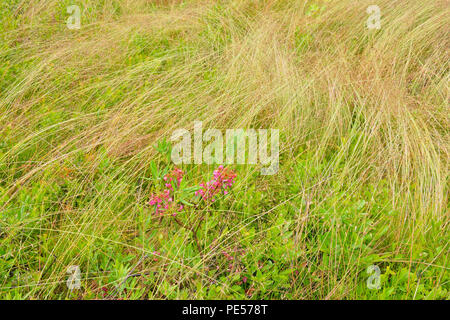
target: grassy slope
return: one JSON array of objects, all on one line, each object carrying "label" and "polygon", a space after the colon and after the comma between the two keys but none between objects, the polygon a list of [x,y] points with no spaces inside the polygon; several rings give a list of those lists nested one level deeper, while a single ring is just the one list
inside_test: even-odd
[{"label": "grassy slope", "polygon": [[[100,298],[104,295],[115,298],[332,298],[449,298],[448,183],[449,130],[448,107],[448,1],[408,1],[376,0],[382,11],[382,29],[368,31],[366,8],[375,1],[162,1],[76,0],[83,9],[81,30],[70,30],[65,26],[67,1],[7,0],[0,3],[0,296],[4,298]],[[193,120],[202,120],[204,128],[280,128],[281,149],[279,174],[261,177],[258,166],[231,166],[239,174],[232,193],[211,206],[184,211],[178,218],[189,225],[203,219],[197,235],[203,252],[199,253],[191,232],[177,225],[170,217],[155,218],[147,204],[150,193],[161,188],[160,173],[171,164],[153,146],[178,128],[192,128]],[[196,185],[211,176],[214,166],[184,166],[186,186]],[[69,291],[66,286],[68,266],[79,265],[82,273],[82,289]],[[381,290],[367,290],[367,266],[377,264],[382,272]],[[151,171],[151,160],[159,169]]]}]

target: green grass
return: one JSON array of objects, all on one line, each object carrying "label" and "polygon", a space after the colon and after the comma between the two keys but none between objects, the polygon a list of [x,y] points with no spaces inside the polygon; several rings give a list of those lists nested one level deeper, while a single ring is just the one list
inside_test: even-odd
[{"label": "green grass", "polygon": [[[381,30],[366,29],[368,1],[143,1],[34,1],[10,0],[0,3],[0,298],[8,299],[449,299],[448,161],[449,147],[448,95],[448,6],[443,2],[377,0],[382,12]],[[192,129],[194,119],[203,121],[203,128],[280,128],[280,169],[274,176],[261,176],[259,165],[229,165],[238,174],[231,193],[212,204],[189,205],[176,217],[187,226],[198,226],[195,232],[179,225],[172,216],[157,217],[148,203],[150,195],[164,188],[163,175],[174,167],[169,158],[169,138],[176,128]],[[191,204],[198,203],[192,188],[210,179],[217,166],[182,165],[185,176],[178,195]],[[77,4],[83,9],[80,31],[66,28],[66,5]],[[68,267],[77,265],[81,272],[81,289],[67,289]],[[369,289],[367,268],[374,264],[381,269],[380,290]]]}]

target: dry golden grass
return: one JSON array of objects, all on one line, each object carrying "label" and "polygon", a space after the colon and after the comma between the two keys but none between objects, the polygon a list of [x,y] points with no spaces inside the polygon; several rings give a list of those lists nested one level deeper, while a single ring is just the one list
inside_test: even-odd
[{"label": "dry golden grass", "polygon": [[[25,254],[28,245],[40,252],[46,240],[48,247],[37,264],[26,266],[17,258],[15,268],[32,272],[43,283],[64,279],[66,265],[81,264],[88,268],[99,239],[133,252],[148,252],[144,246],[128,242],[128,233],[141,229],[135,218],[140,210],[130,198],[136,194],[136,185],[148,170],[149,161],[157,158],[153,145],[179,128],[192,128],[193,120],[202,120],[205,128],[280,128],[281,138],[280,172],[271,179],[254,179],[255,168],[245,168],[241,173],[242,192],[253,183],[271,201],[255,217],[274,211],[278,205],[299,197],[316,205],[302,210],[294,220],[297,244],[305,240],[311,227],[317,224],[323,232],[337,233],[335,224],[320,225],[321,205],[331,200],[338,213],[345,205],[341,193],[350,196],[375,185],[372,200],[381,188],[389,190],[387,203],[399,214],[392,217],[375,216],[373,229],[389,227],[388,233],[371,244],[374,252],[402,255],[409,270],[419,251],[428,245],[443,248],[425,263],[439,264],[437,285],[448,284],[439,272],[449,269],[442,262],[448,250],[449,68],[449,1],[395,0],[284,1],[280,0],[200,1],[76,1],[83,9],[81,30],[68,30],[65,25],[67,1],[43,1],[19,1],[10,20],[3,19],[0,75],[4,75],[0,95],[0,135],[8,146],[0,154],[0,200],[0,210],[14,210],[23,200],[23,192],[36,184],[49,185],[58,182],[65,167],[73,178],[73,186],[55,202],[67,209],[41,212],[33,221],[40,220],[39,234],[48,233],[49,240],[20,239],[21,224],[8,222],[8,241],[16,244],[13,255]],[[352,291],[358,267],[342,257],[331,261],[319,285],[295,288],[289,297],[351,298],[359,296]],[[168,268],[155,283],[172,283],[172,268],[185,273],[183,280],[189,282],[197,272],[208,278],[203,269],[209,256],[191,265],[188,258],[173,254]],[[371,3],[381,7],[382,25],[380,30],[368,30],[366,9]],[[30,292],[29,297],[51,298],[62,291],[57,285],[48,284]],[[308,158],[306,172],[319,172],[309,178],[296,177],[297,160]],[[286,194],[282,185],[301,184],[302,194]],[[107,175],[99,176],[97,172],[107,158],[113,169]],[[249,221],[235,219],[236,230],[244,228]],[[152,288],[147,297],[169,297]],[[312,3],[325,10],[309,14]],[[202,175],[202,169],[193,168],[194,180]],[[137,196],[140,201],[148,195],[149,187]],[[190,290],[189,298],[204,297]],[[254,248],[265,247],[262,239]],[[183,233],[183,244],[191,240]],[[350,255],[364,256],[359,250]]]}]

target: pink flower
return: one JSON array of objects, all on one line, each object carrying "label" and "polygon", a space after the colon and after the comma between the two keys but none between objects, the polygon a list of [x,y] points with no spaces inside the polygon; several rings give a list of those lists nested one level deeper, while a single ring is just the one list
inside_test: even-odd
[{"label": "pink flower", "polygon": [[159,254],[161,253],[157,251],[153,251],[153,255],[155,255],[155,258],[154,256],[153,261],[157,262],[158,260],[157,256],[161,255]]},{"label": "pink flower", "polygon": [[237,175],[230,169],[224,168],[221,164],[213,173],[213,179],[205,183],[201,183],[199,186],[202,188],[195,192],[195,195],[200,196],[205,200],[209,200],[214,203],[215,197],[222,192],[225,195],[229,193],[227,189],[231,188],[235,181],[234,180]]},{"label": "pink flower", "polygon": [[[184,173],[180,169],[176,168],[162,178],[168,182],[164,184],[166,188],[159,194],[152,194],[149,201],[149,205],[155,206],[155,213],[161,215],[166,211],[170,209],[174,205],[175,205],[173,197],[170,193],[174,192],[173,186],[171,182],[176,180],[176,186],[179,187],[181,183]],[[181,211],[183,209],[179,209],[177,210]]]},{"label": "pink flower", "polygon": [[165,175],[163,179],[166,181],[170,182],[165,185],[169,188],[169,184],[171,189],[172,188],[171,181],[176,182],[177,187],[179,187],[181,183],[182,179],[184,175],[184,172],[178,168],[174,168],[170,173]]}]

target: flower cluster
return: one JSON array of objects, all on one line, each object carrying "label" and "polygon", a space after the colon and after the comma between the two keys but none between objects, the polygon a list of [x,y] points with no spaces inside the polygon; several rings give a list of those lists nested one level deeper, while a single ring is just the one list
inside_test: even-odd
[{"label": "flower cluster", "polygon": [[225,251],[222,252],[222,254],[226,257],[227,261],[228,259],[229,261],[234,259],[233,256],[232,256]]},{"label": "flower cluster", "polygon": [[[174,201],[172,194],[174,190],[173,189],[172,182],[175,182],[177,187],[179,187],[184,174],[180,169],[176,168],[173,171],[166,175],[162,178],[166,181],[166,188],[162,193],[156,194],[151,195],[149,203],[150,205],[155,207],[155,213],[161,215],[170,208],[176,207],[176,203]],[[183,205],[179,204],[177,210],[178,211],[183,210]]]},{"label": "flower cluster", "polygon": [[179,187],[181,183],[184,173],[183,171],[178,168],[176,168],[169,173],[164,176],[164,181],[166,181],[166,185],[165,183],[166,188],[167,188],[173,191],[172,181],[173,182],[175,182],[177,187]]},{"label": "flower cluster", "polygon": [[200,184],[201,189],[197,190],[194,195],[200,196],[205,200],[209,200],[212,202],[214,202],[216,195],[217,195],[223,192],[224,195],[228,194],[228,191],[235,182],[236,174],[231,169],[225,168],[221,165],[214,171],[213,175],[213,179],[205,183]]},{"label": "flower cluster", "polygon": [[[166,174],[163,178],[165,182],[165,188],[160,194],[152,194],[149,201],[150,205],[155,207],[156,214],[162,215],[170,209],[176,209],[172,211],[182,211],[184,208],[182,204],[177,204],[173,196],[174,192],[174,188],[179,188],[184,175],[184,172],[178,168],[174,168],[170,173]],[[214,202],[217,195],[222,194],[226,195],[235,182],[236,173],[231,170],[220,165],[213,173],[213,177],[210,181],[200,184],[200,189],[195,192],[195,196],[199,196],[204,200]]]}]

